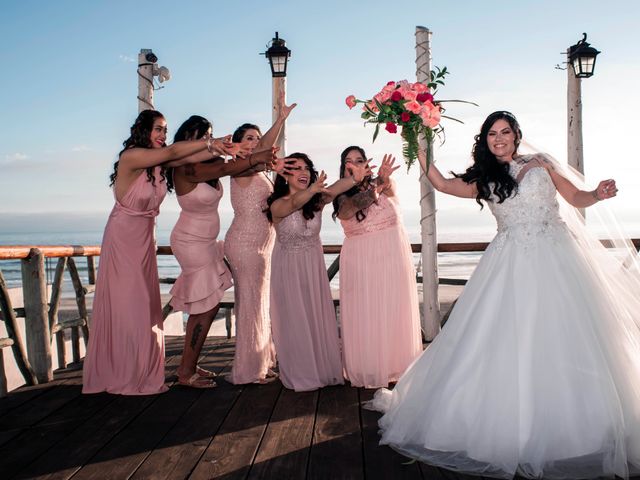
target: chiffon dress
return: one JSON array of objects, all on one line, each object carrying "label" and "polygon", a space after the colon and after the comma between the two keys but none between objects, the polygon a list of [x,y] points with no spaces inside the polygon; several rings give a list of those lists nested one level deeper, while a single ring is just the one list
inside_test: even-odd
[{"label": "chiffon dress", "polygon": [[161,167],[156,167],[153,172],[155,177],[154,183],[149,181],[144,170],[133,183],[121,201],[116,201],[107,223],[103,238],[90,327],[91,332],[83,369],[83,393],[106,392],[127,395],[139,395],[154,394],[166,391],[164,368],[164,342],[162,314],[154,234],[154,220],[159,212],[159,207],[167,191],[166,184],[161,178]]},{"label": "chiffon dress", "polygon": [[172,296],[171,303],[174,310],[194,314],[208,312],[219,304],[225,292],[232,284],[231,274],[224,261],[224,242],[216,240],[220,230],[220,219],[218,213],[218,206],[223,194],[222,184],[218,181],[218,189],[206,183],[198,183],[196,187],[186,194],[177,197],[182,210],[178,220],[171,233],[170,242],[173,253],[181,268],[181,272],[170,292]]},{"label": "chiffon dress", "polygon": [[518,192],[501,203],[488,202],[499,229],[458,300],[445,327],[421,357],[404,374],[393,391],[378,390],[372,406],[387,413],[380,420],[382,442],[409,456],[450,469],[477,474],[506,478],[519,474],[530,478],[565,478],[626,477],[640,468],[640,340],[638,299],[621,288],[610,290],[608,279],[628,275],[606,250],[602,259],[587,252],[559,213],[556,190],[547,171],[539,166],[519,174],[524,166],[511,161],[510,174],[520,182]]},{"label": "chiffon dress", "polygon": [[274,230],[264,212],[267,206],[266,200],[273,190],[273,185],[265,174],[259,173],[251,177],[251,184],[242,188],[234,178],[230,179],[231,202],[234,212],[234,217],[225,239],[225,254],[230,263],[234,284],[236,331],[236,346],[232,370],[228,380],[235,384],[247,384],[265,379],[271,367],[275,366],[275,351],[273,345],[269,312],[270,265],[275,236]]},{"label": "chiffon dress", "polygon": [[280,378],[284,386],[295,391],[310,391],[329,385],[343,384],[342,365],[337,323],[319,234],[322,220],[321,212],[316,212],[313,219],[308,220],[304,218],[301,210],[297,210],[275,225],[276,241],[272,256],[271,291],[271,316],[274,341],[278,357]]},{"label": "chiffon dress", "polygon": [[342,333],[345,376],[353,386],[372,388],[386,387],[391,382],[395,382],[422,351],[421,335],[416,281],[410,244],[402,223],[398,202],[395,196],[388,197],[382,193],[377,202],[367,208],[365,218],[359,222],[355,216],[341,222],[346,237],[340,253],[340,321]]}]

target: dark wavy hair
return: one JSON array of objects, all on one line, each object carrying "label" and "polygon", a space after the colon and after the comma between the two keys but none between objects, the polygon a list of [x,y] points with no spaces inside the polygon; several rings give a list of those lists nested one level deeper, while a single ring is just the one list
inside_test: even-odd
[{"label": "dark wavy hair", "polygon": [[[160,112],[153,110],[143,110],[138,116],[130,129],[130,137],[123,142],[123,148],[118,155],[118,159],[127,150],[133,148],[151,148],[151,144],[150,135],[152,131],[155,120],[164,117]],[[110,181],[109,186],[114,186],[117,177],[117,173],[119,164],[119,160],[114,163],[114,168],[113,172],[109,177]],[[155,185],[155,177],[153,173],[155,167],[148,167],[146,171],[148,181]],[[161,182],[166,180],[165,169],[161,168]]]},{"label": "dark wavy hair", "polygon": [[[173,143],[189,140],[197,140],[202,138],[212,126],[211,122],[202,116],[196,115],[192,115],[184,122],[183,122],[174,135]],[[166,170],[168,192],[171,192],[174,187],[174,182],[173,177],[175,168],[171,167]],[[218,184],[218,180],[216,179],[205,182],[217,189]],[[214,159],[203,162],[203,163],[212,162]]]},{"label": "dark wavy hair", "polygon": [[261,136],[262,134],[260,129],[257,125],[248,123],[244,123],[235,130],[232,136],[232,142],[236,143],[240,143],[245,133],[249,130],[253,129],[257,131]]},{"label": "dark wavy hair", "polygon": [[505,120],[516,134],[515,147],[516,151],[523,135],[518,122],[514,115],[506,111],[496,111],[489,115],[483,123],[479,134],[474,137],[475,141],[472,151],[473,165],[461,174],[454,174],[455,177],[460,178],[467,183],[475,183],[478,191],[476,202],[483,208],[483,201],[488,202],[492,194],[498,197],[498,204],[503,202],[517,192],[518,188],[517,182],[509,173],[509,164],[501,162],[490,152],[487,140],[488,133],[492,126],[500,119]]},{"label": "dark wavy hair", "polygon": [[[267,209],[264,211],[270,222],[274,222],[270,208],[273,203],[278,199],[286,196],[290,193],[289,186],[284,176],[277,175],[274,185],[274,191],[267,199]],[[321,211],[321,194],[312,195],[312,198],[302,207],[303,217],[308,220],[314,218],[316,212]],[[309,168],[310,176],[309,186],[318,179],[318,173],[309,157],[303,153],[296,152],[290,155],[286,158],[303,160]]]},{"label": "dark wavy hair", "polygon": [[[346,167],[346,157],[352,150],[357,150],[366,161],[367,157],[364,149],[358,146],[348,146],[341,154],[340,173],[340,178],[344,178]],[[344,195],[351,197],[360,192],[360,185],[354,185],[353,187],[334,198],[333,205],[334,210],[332,214],[333,221],[337,220],[339,209],[338,199]],[[363,221],[366,217],[366,211],[363,209],[356,211],[355,217],[358,222]],[[371,179],[370,175],[363,180],[368,184]]]}]

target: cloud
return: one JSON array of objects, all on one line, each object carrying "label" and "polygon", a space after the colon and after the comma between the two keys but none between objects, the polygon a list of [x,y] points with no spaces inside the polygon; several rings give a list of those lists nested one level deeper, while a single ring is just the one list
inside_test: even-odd
[{"label": "cloud", "polygon": [[7,163],[15,163],[24,161],[30,159],[30,156],[24,153],[20,152],[16,152],[11,154],[6,154],[4,157],[4,162]]},{"label": "cloud", "polygon": [[78,146],[73,146],[71,149],[72,152],[86,152],[91,151],[93,150],[89,147],[85,145],[76,145]]},{"label": "cloud", "polygon": [[120,54],[119,57],[120,60],[126,63],[133,63],[136,61],[134,57],[127,55]]}]

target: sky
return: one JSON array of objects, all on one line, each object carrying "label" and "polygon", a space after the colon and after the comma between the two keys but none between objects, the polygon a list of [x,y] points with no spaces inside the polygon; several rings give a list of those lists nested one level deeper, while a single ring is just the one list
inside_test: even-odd
[{"label": "sky", "polygon": [[[604,178],[616,178],[621,192],[610,204],[634,236],[640,236],[640,183],[637,166],[640,54],[633,38],[640,12],[640,1],[482,1],[432,2],[409,0],[398,3],[383,1],[171,1],[159,0],[152,2],[3,0],[0,4],[0,120],[0,233],[102,230],[114,201],[107,178],[137,112],[137,54],[141,48],[151,48],[173,77],[155,92],[155,107],[167,117],[170,137],[188,116],[199,113],[214,122],[214,135],[230,134],[242,122],[257,123],[266,132],[271,122],[271,79],[267,60],[261,55],[277,30],[292,51],[287,80],[287,99],[298,103],[287,124],[287,152],[304,151],[334,180],[338,177],[339,154],[347,145],[361,145],[374,160],[389,152],[401,159],[401,138],[383,131],[372,145],[372,127],[364,127],[358,111],[346,108],[344,97],[371,98],[388,80],[415,79],[415,27],[420,24],[432,30],[433,66],[446,66],[451,73],[436,98],[470,100],[480,105],[451,104],[446,113],[463,121],[463,125],[444,120],[447,141],[436,150],[437,165],[444,171],[463,171],[469,164],[473,139],[486,115],[496,110],[511,110],[519,119],[526,141],[566,162],[566,71],[554,68],[565,61],[564,51],[588,32],[588,41],[600,51],[594,77],[582,81],[585,176],[591,187]],[[480,213],[476,202],[437,195],[439,235],[489,236],[496,227],[487,209]],[[395,174],[406,223],[411,232],[417,231],[419,214],[418,168],[400,169]],[[174,195],[164,201],[158,227],[170,229],[180,210]],[[223,227],[231,222],[232,214],[227,193],[220,207]]]}]

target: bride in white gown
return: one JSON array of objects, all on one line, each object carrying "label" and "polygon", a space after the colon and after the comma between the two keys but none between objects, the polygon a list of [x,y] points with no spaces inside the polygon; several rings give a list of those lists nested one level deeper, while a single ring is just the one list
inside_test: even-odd
[{"label": "bride in white gown", "polygon": [[550,158],[542,155],[520,156],[517,152],[522,133],[514,116],[507,112],[495,112],[485,120],[473,150],[474,163],[464,174],[446,180],[432,164],[427,177],[438,191],[487,203],[497,220],[498,232],[468,282],[440,335],[403,375],[393,391],[378,390],[370,407],[385,412],[380,420],[381,442],[406,455],[451,470],[507,478],[518,474],[533,478],[591,478],[617,475],[624,478],[640,470],[640,277],[635,259],[620,262],[588,234],[579,221],[569,221],[560,212],[556,191],[573,207],[582,208],[616,195],[617,189],[613,180],[602,181],[592,193],[576,187]]}]

